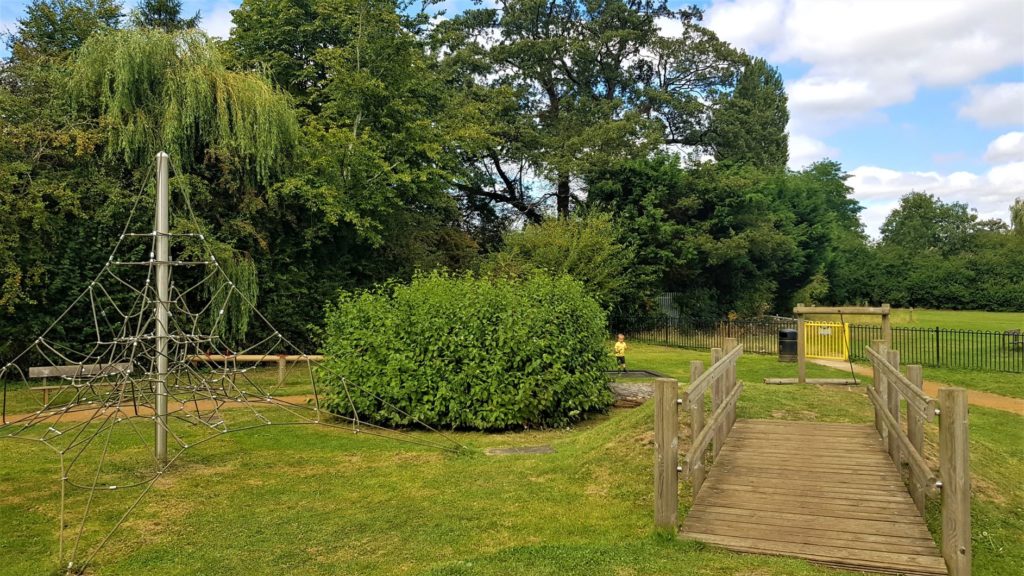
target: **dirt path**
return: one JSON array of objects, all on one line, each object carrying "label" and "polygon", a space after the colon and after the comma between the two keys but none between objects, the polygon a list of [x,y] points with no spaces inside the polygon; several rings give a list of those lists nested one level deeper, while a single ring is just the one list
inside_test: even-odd
[{"label": "dirt path", "polygon": [[[63,415],[60,422],[85,422],[97,417],[101,411],[102,407],[92,408],[88,406],[82,406]],[[313,399],[313,395],[288,396],[274,397],[274,403],[280,403],[306,407],[307,401]],[[36,412],[25,414],[7,414],[6,423],[16,423],[36,416]],[[246,403],[227,399],[219,402],[221,408],[230,409],[246,408]],[[198,402],[198,411],[209,411],[218,407],[218,401],[210,400],[203,400]],[[54,411],[36,422],[50,422],[56,420],[60,412]],[[148,407],[139,407],[138,416],[148,417],[153,415],[153,410]],[[137,414],[129,404],[120,408],[127,415],[133,416]],[[249,403],[255,405],[264,405],[270,403],[255,397],[249,399]],[[189,411],[196,411],[196,404],[189,402]]]},{"label": "dirt path", "polygon": [[[1008,412],[1024,416],[1024,399],[1008,397],[992,393],[974,390],[968,390],[968,400],[969,404]],[[931,397],[938,397],[938,388],[952,386],[949,384],[931,380],[924,380],[923,384],[924,392]],[[840,361],[818,360],[811,360],[813,363],[842,371],[849,372],[850,368],[849,363]],[[866,376],[872,376],[873,370],[867,366],[854,364],[854,370],[857,375]]]}]

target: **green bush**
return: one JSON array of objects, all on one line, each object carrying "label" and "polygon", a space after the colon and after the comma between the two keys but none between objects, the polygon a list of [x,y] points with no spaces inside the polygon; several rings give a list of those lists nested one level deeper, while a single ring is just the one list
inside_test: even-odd
[{"label": "green bush", "polygon": [[446,428],[496,430],[518,427],[555,427],[578,421],[589,412],[605,409],[612,401],[604,371],[609,368],[605,314],[577,280],[537,273],[519,281],[437,273],[416,276],[410,284],[390,283],[371,291],[345,292],[328,310],[324,336],[325,361],[321,371],[328,390],[328,409],[342,415],[352,414],[353,406],[362,419],[384,425],[405,426],[419,423]]}]

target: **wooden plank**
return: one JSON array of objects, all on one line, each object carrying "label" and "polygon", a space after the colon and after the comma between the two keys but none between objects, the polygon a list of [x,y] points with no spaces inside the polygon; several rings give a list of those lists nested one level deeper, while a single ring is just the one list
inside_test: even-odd
[{"label": "wooden plank", "polygon": [[[874,415],[874,423],[876,431],[880,437],[885,438],[885,427],[880,413],[881,407],[872,403]],[[882,376],[881,370],[876,362],[871,362],[873,373],[873,378],[872,385],[877,394],[881,395],[883,386],[881,380]],[[885,344],[883,340],[874,340],[868,349],[879,352]]]},{"label": "wooden plank", "polygon": [[[890,429],[887,441],[889,454],[896,468],[900,470],[903,462],[899,437],[902,433],[900,422],[900,401],[902,393],[896,383],[896,379],[890,376],[886,380],[887,387],[886,406],[889,414],[895,423],[895,427]],[[886,355],[887,362],[897,369],[895,373],[899,373],[900,356],[898,350],[887,350]]]},{"label": "wooden plank", "polygon": [[208,354],[189,356],[189,362],[226,362],[261,363],[275,363],[282,359],[288,362],[304,361],[315,362],[320,362],[324,360],[324,355],[308,355],[254,354],[230,355]]},{"label": "wooden plank", "polygon": [[[820,482],[796,479],[762,478],[741,478],[717,475],[714,466],[709,472],[705,487],[706,489],[713,480],[717,486],[719,480],[732,485],[761,486],[768,488],[781,488],[807,490],[820,489],[824,485]],[[871,497],[882,492],[876,487],[867,487],[855,485],[843,484],[844,485],[828,486],[828,489],[839,495]],[[904,489],[903,498],[908,502],[913,502]],[[888,490],[883,492],[895,494],[895,490]]]},{"label": "wooden plank", "polygon": [[[738,384],[736,366],[737,358],[731,361],[725,375],[725,393],[731,393],[733,388]],[[736,423],[736,403],[732,403],[729,408],[726,425],[726,437]],[[727,355],[739,347],[737,339],[733,338],[725,338],[724,349]]]},{"label": "wooden plank", "polygon": [[678,382],[672,379],[660,378],[655,380],[655,524],[657,528],[676,530],[678,523],[678,416]]},{"label": "wooden plank", "polygon": [[798,498],[782,499],[767,499],[751,494],[746,498],[741,498],[734,494],[710,495],[701,501],[701,506],[716,506],[756,511],[801,513],[818,517],[828,517],[869,520],[883,520],[897,523],[920,524],[920,517],[913,505],[909,511],[903,508],[894,509],[878,508],[867,509],[849,503],[838,505],[832,503],[810,502]]},{"label": "wooden plank", "polygon": [[951,576],[970,576],[972,555],[971,540],[969,448],[968,425],[968,407],[966,390],[959,388],[939,388],[939,398],[941,409],[939,438],[940,458],[940,474],[942,481],[942,552]]},{"label": "wooden plank", "polygon": [[[726,372],[730,362],[733,362],[742,355],[743,349],[743,345],[739,345],[733,350],[716,360],[713,359],[713,365],[706,370],[698,379],[692,380],[685,392],[695,397],[705,392],[713,382],[713,381]],[[721,359],[721,364],[718,363]]]},{"label": "wooden plank", "polygon": [[865,349],[874,369],[879,372],[882,378],[888,383],[895,386],[903,397],[925,420],[930,422],[934,419],[936,403],[934,399],[924,393],[922,389],[915,386],[907,377],[900,373],[898,360],[894,363],[890,360],[889,353],[893,350],[883,349],[875,350],[870,347]]},{"label": "wooden plank", "polygon": [[[895,422],[890,414],[885,409],[880,412],[890,436],[895,437],[908,457],[908,461],[911,467],[916,469],[916,473],[920,475],[924,479],[926,490],[932,490],[935,484],[935,476],[929,468],[927,463],[923,458],[913,447],[910,443],[909,439],[899,427],[898,422]],[[874,391],[869,389],[869,395],[873,395]],[[876,396],[876,401],[879,401]]]},{"label": "wooden plank", "polygon": [[742,538],[688,532],[687,536],[708,543],[740,551],[767,554],[794,556],[811,560],[822,559],[834,565],[857,568],[862,567],[874,570],[880,569],[896,573],[937,575],[946,574],[945,567],[941,565],[941,559],[929,556],[885,553],[874,551],[860,551],[845,548],[786,543],[746,537]]},{"label": "wooden plank", "polygon": [[711,349],[711,356],[713,368],[717,366],[723,366],[723,369],[714,379],[710,384],[711,394],[711,406],[712,416],[707,423],[708,426],[713,428],[712,433],[712,454],[715,458],[719,453],[724,443],[726,437],[725,430],[720,421],[714,417],[722,406],[727,393],[724,386],[724,379],[727,373],[724,369],[727,365],[721,361],[724,355],[723,349],[718,348]]},{"label": "wooden plank", "polygon": [[[704,427],[704,392],[699,392],[699,398],[689,396],[691,392],[685,392],[684,397],[684,403],[688,406],[691,423],[691,438],[697,438]],[[692,485],[694,499],[700,491],[705,478],[704,454],[702,450],[687,467]],[[690,361],[690,383],[694,382],[699,379],[704,370],[703,361]]]},{"label": "wooden plank", "polygon": [[58,366],[29,367],[29,378],[65,377],[71,378],[84,377],[97,377],[126,374],[131,372],[132,363],[113,363],[109,364],[85,364]]},{"label": "wooden plank", "polygon": [[795,315],[806,314],[819,314],[836,315],[840,314],[847,315],[888,315],[891,309],[884,306],[880,307],[827,307],[805,306],[798,304],[793,311]]},{"label": "wooden plank", "polygon": [[725,466],[747,464],[754,466],[770,466],[776,469],[798,472],[803,471],[826,471],[847,472],[868,471],[892,474],[898,477],[898,474],[893,471],[891,466],[883,462],[875,462],[873,458],[852,462],[839,458],[832,460],[826,460],[805,454],[800,454],[791,458],[784,464],[776,457],[758,454],[737,456],[734,452],[727,452],[724,457],[720,457],[719,462]]},{"label": "wooden plank", "polygon": [[733,391],[715,411],[708,420],[704,428],[697,438],[693,439],[691,447],[686,457],[687,467],[689,468],[699,455],[701,455],[711,441],[718,424],[722,421],[729,405],[735,402],[741,393],[743,388],[742,382],[735,387]]},{"label": "wooden plank", "polygon": [[724,522],[715,518],[702,517],[691,520],[687,518],[688,530],[701,533],[742,537],[754,532],[769,540],[793,543],[814,544],[844,548],[910,554],[933,557],[937,557],[934,542],[929,538],[907,539],[869,534],[843,532],[827,530],[808,531],[798,527],[784,526],[771,526],[734,522]]},{"label": "wooden plank", "polygon": [[810,514],[801,514],[790,512],[758,511],[719,506],[702,505],[692,508],[690,514],[699,515],[716,514],[724,517],[728,516],[731,521],[753,521],[758,520],[770,525],[785,526],[799,525],[809,529],[827,529],[854,533],[865,532],[896,537],[907,536],[923,538],[931,536],[923,522],[916,524],[883,520],[875,520],[823,517]]},{"label": "wooden plank", "polygon": [[826,499],[840,501],[852,500],[858,502],[873,503],[893,503],[912,504],[908,496],[901,494],[877,491],[861,494],[850,494],[834,491],[831,487],[819,485],[807,487],[785,486],[760,486],[756,484],[745,484],[736,483],[729,479],[720,479],[713,485],[708,485],[707,489],[713,492],[755,492],[762,493],[768,496],[776,495],[781,496],[806,496],[813,499]]},{"label": "wooden plank", "polygon": [[[856,385],[860,383],[857,380],[845,378],[808,378],[804,383],[814,385]],[[773,385],[780,385],[799,384],[799,378],[766,378],[762,380],[764,384]]]},{"label": "wooden plank", "polygon": [[824,486],[820,492],[791,492],[783,493],[761,492],[749,490],[732,489],[719,485],[709,488],[711,493],[704,502],[713,502],[715,498],[733,498],[739,501],[748,500],[779,505],[789,503],[796,505],[806,505],[820,506],[825,509],[851,509],[875,512],[890,512],[908,515],[918,514],[914,505],[909,504],[903,499],[898,499],[874,501],[851,498],[847,499],[834,497]]},{"label": "wooden plank", "polygon": [[[924,455],[924,419],[908,405],[907,416],[907,426],[908,438],[914,450],[919,454]],[[922,477],[916,467],[910,467],[910,493],[920,513],[924,515],[926,504],[926,478]],[[912,385],[919,389],[923,388],[923,373],[921,365],[909,365],[907,369],[907,376]]]}]

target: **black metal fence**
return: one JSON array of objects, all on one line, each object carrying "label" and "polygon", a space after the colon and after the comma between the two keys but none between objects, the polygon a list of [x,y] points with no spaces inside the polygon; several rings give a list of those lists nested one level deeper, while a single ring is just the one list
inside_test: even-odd
[{"label": "black metal fence", "polygon": [[[1024,335],[992,331],[961,330],[944,328],[893,327],[892,331],[893,347],[901,352],[901,363],[936,367],[1020,373],[1024,373]],[[796,320],[779,318],[709,322],[698,322],[661,316],[641,317],[620,317],[611,318],[608,325],[612,334],[625,333],[628,340],[702,350],[723,346],[725,338],[735,338],[742,343],[747,352],[772,355],[778,354],[778,334],[781,329],[796,329]],[[872,341],[881,339],[881,328],[877,325],[850,324],[852,360],[866,360],[864,350]]]}]

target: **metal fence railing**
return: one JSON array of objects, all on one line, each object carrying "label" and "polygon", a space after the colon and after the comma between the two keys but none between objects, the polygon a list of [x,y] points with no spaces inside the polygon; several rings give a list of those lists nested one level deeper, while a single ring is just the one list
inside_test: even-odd
[{"label": "metal fence railing", "polygon": [[[892,347],[900,351],[902,364],[920,364],[924,366],[989,371],[1024,373],[1024,336],[1007,332],[964,330],[946,328],[892,327]],[[660,316],[615,316],[608,321],[611,333],[623,333],[633,341],[703,350],[724,346],[724,338],[736,338],[748,353],[778,355],[778,334],[781,329],[796,329],[796,320],[775,317],[761,319],[703,322]],[[850,356],[853,361],[866,361],[864,349],[874,340],[881,339],[881,327],[877,325],[850,324]]]}]

